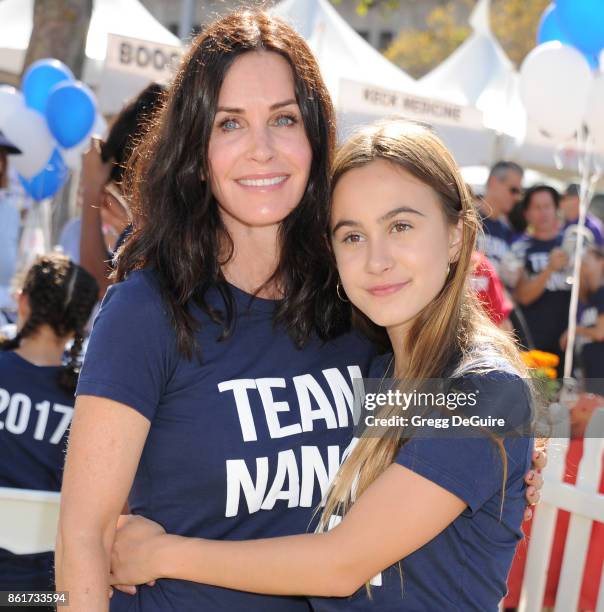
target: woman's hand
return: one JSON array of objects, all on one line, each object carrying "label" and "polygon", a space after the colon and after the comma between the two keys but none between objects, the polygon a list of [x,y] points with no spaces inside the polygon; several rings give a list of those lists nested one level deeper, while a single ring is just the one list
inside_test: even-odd
[{"label": "woman's hand", "polygon": [[525,477],[525,481],[528,486],[525,494],[527,502],[527,507],[524,514],[524,520],[527,521],[531,519],[533,514],[532,506],[538,504],[541,495],[540,491],[543,486],[543,479],[539,472],[547,465],[547,456],[545,446],[534,449],[531,469]]},{"label": "woman's hand", "polygon": [[[141,516],[133,515],[121,515],[118,520],[115,537],[112,549],[110,583],[114,585],[134,585],[152,582],[159,577],[154,567],[155,554],[159,543],[166,534],[165,530],[158,524]],[[124,588],[119,589],[128,592]]]}]

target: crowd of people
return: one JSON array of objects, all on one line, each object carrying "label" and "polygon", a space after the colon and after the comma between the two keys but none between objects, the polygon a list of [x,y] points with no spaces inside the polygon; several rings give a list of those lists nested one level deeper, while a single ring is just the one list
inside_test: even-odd
[{"label": "crowd of people", "polygon": [[[374,434],[356,431],[355,379],[373,378],[382,385],[436,379],[480,396],[475,416],[505,416],[514,405],[516,424],[531,421],[537,408],[519,350],[534,348],[558,355],[563,368],[579,196],[576,184],[561,194],[548,184],[523,188],[523,168],[508,160],[494,164],[482,194],[473,194],[444,144],[427,128],[392,118],[363,128],[335,150],[335,113],[315,59],[304,40],[286,24],[260,11],[236,11],[216,21],[194,40],[170,89],[151,84],[116,117],[105,141],[94,140],[82,161],[79,216],[63,228],[59,252],[44,254],[25,266],[19,264],[19,229],[24,222],[9,184],[7,159],[20,151],[0,134],[0,307],[5,338],[0,343],[0,444],[7,450],[0,462],[0,486],[62,491],[56,554],[18,555],[0,549],[0,590],[56,588],[69,591],[73,610],[342,610],[404,610],[431,609],[496,610],[506,591],[506,579],[529,503],[538,501],[544,453],[535,449],[531,435],[514,436],[510,428],[458,439],[409,435],[400,423]],[[598,393],[604,343],[604,260],[602,224],[588,215],[577,333],[578,367],[589,391]],[[399,407],[386,406],[379,414],[388,421]],[[89,319],[101,299],[93,327]]]},{"label": "crowd of people", "polygon": [[[479,238],[479,248],[490,261],[499,277],[503,288],[505,310],[498,310],[500,320],[508,320],[506,327],[514,331],[522,346],[554,354],[559,358],[558,375],[563,375],[573,271],[572,263],[577,237],[580,195],[578,185],[571,183],[561,195],[552,185],[538,184],[522,190],[523,169],[517,163],[502,161],[492,167],[483,196],[477,201],[483,222],[483,233]],[[604,366],[597,356],[602,336],[598,333],[604,325],[604,319],[598,323],[603,311],[599,298],[600,281],[599,261],[604,256],[602,222],[592,214],[587,213],[584,231],[585,253],[581,267],[577,365],[573,374],[583,379],[585,388],[593,393],[598,385],[597,379],[604,377]]]}]

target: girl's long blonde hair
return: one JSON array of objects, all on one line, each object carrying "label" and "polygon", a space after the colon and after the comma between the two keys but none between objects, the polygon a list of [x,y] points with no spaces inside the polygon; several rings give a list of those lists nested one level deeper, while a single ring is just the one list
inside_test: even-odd
[{"label": "girl's long blonde hair", "polygon": [[[493,363],[499,364],[521,376],[526,376],[526,370],[513,339],[499,329],[488,319],[468,283],[473,264],[471,260],[480,223],[471,195],[451,154],[436,135],[423,126],[399,120],[386,120],[360,130],[341,147],[334,160],[332,192],[340,178],[347,172],[379,160],[385,160],[403,169],[433,189],[439,197],[446,220],[452,225],[462,221],[462,238],[458,259],[452,263],[442,291],[416,317],[405,341],[408,358],[405,370],[395,372],[397,378],[418,381],[459,375],[465,372],[483,372],[493,369]],[[328,493],[318,529],[327,529],[331,515],[346,513],[353,502],[392,462],[401,445],[402,427],[391,427],[380,436],[362,436],[340,469]],[[355,318],[375,336],[380,330],[360,312],[355,312]],[[493,438],[499,448],[503,463],[503,483],[507,478],[507,462],[502,440]],[[386,405],[377,417],[389,417],[400,413],[400,407]]]}]

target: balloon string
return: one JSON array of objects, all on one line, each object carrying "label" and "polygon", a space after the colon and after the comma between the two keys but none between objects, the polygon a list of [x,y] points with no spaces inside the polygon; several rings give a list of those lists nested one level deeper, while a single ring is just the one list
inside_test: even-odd
[{"label": "balloon string", "polygon": [[579,290],[579,281],[584,239],[584,230],[588,204],[594,189],[597,178],[597,172],[590,176],[592,158],[591,139],[580,130],[577,134],[577,147],[579,155],[579,165],[581,176],[579,214],[577,226],[577,238],[574,255],[570,305],[569,310],[567,344],[565,352],[564,379],[571,378],[575,343]]}]

